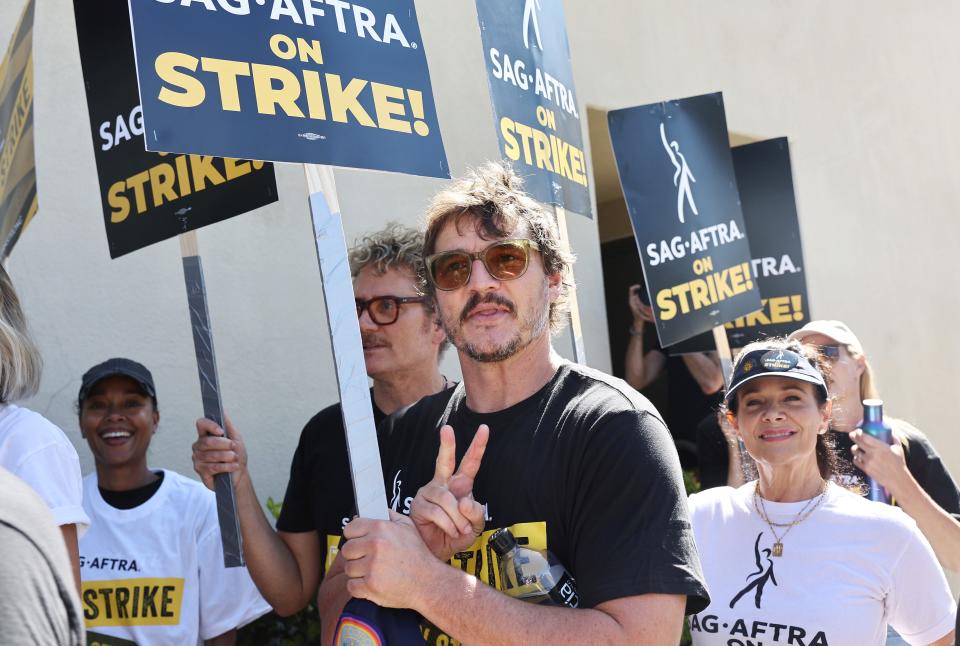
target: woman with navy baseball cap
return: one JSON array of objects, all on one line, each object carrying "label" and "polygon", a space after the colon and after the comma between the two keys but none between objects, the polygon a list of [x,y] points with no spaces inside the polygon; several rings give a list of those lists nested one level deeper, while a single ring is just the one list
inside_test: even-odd
[{"label": "woman with navy baseball cap", "polygon": [[698,646],[727,644],[748,639],[769,644],[851,644],[878,646],[884,644],[889,623],[911,644],[952,645],[956,608],[943,573],[930,546],[913,521],[899,509],[869,501],[833,482],[843,470],[828,435],[832,405],[820,357],[813,348],[779,338],[748,345],[738,355],[724,401],[726,416],[757,467],[758,478],[737,488],[719,487],[690,496],[691,520],[712,600],[709,607],[689,619],[693,643]]},{"label": "woman with navy baseball cap", "polygon": [[225,569],[214,495],[199,482],[169,470],[149,468],[147,453],[160,421],[156,387],[151,372],[139,362],[116,357],[93,367],[84,374],[78,396],[79,426],[95,459],[95,471],[83,480],[83,506],[92,519],[91,528],[79,542],[83,606],[89,642],[110,643],[167,644],[234,643],[236,629],[270,610],[256,589],[245,568]]}]

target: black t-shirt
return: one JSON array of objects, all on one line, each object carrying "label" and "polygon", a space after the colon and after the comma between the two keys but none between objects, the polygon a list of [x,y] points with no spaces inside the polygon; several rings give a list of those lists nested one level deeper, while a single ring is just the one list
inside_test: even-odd
[{"label": "black t-shirt", "polygon": [[[920,486],[942,509],[960,520],[960,490],[935,449],[924,434],[905,421],[888,417],[887,420],[903,440],[905,460],[908,470]],[[715,415],[704,418],[698,428],[698,445],[701,485],[702,489],[726,485],[728,474],[728,446]],[[840,457],[846,462],[845,467],[851,470],[855,479],[865,481],[866,475],[852,464],[852,441],[847,433],[832,432]]]},{"label": "black t-shirt", "polygon": [[[278,520],[276,526],[278,530],[292,533],[317,531],[324,546],[325,561],[323,572],[327,570],[339,544],[342,528],[357,512],[352,483],[341,406],[339,402],[322,410],[307,422],[302,431],[299,443],[292,460],[289,480]],[[374,420],[379,429],[386,415],[373,403]]]},{"label": "black t-shirt", "polygon": [[474,484],[474,497],[486,506],[486,530],[470,550],[455,555],[451,563],[493,585],[501,582],[488,537],[497,529],[509,527],[520,543],[536,549],[549,549],[574,576],[582,607],[592,607],[609,600],[646,593],[688,594],[687,613],[697,612],[707,606],[708,598],[690,524],[679,462],[667,429],[650,403],[625,382],[580,365],[565,363],[542,389],[524,401],[499,412],[480,414],[467,409],[463,387],[457,388],[449,402],[432,396],[388,418],[387,487],[393,509],[408,512],[413,495],[433,477],[441,423],[450,423],[455,430],[458,463],[480,423],[490,426],[490,439]]}]

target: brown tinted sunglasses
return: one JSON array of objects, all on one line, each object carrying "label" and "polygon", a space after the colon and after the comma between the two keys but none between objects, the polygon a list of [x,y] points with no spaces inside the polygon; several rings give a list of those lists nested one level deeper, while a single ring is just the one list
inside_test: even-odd
[{"label": "brown tinted sunglasses", "polygon": [[497,241],[480,251],[471,253],[464,250],[453,250],[430,255],[425,260],[428,278],[437,289],[445,291],[455,290],[467,284],[470,280],[474,260],[480,260],[492,278],[502,281],[514,280],[521,277],[526,271],[529,265],[529,255],[531,249],[539,251],[539,247],[534,241],[523,239]]}]

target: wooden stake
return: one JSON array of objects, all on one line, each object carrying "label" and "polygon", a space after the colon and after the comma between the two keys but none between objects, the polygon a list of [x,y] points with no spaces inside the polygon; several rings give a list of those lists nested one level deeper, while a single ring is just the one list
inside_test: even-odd
[{"label": "wooden stake", "polygon": [[[583,339],[576,288],[569,293],[569,319],[570,329],[576,362],[586,366],[587,362]],[[558,227],[561,246],[564,251],[570,252],[569,238],[566,220],[565,208],[554,205],[554,211]],[[574,281],[574,274],[571,266],[570,280]]]}]

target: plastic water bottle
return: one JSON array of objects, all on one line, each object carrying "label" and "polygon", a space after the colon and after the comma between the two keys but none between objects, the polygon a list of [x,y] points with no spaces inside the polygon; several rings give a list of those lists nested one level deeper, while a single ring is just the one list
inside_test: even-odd
[{"label": "plastic water bottle", "polygon": [[499,564],[505,594],[529,602],[576,608],[580,603],[574,579],[559,561],[549,552],[543,552],[518,545],[509,529],[503,528],[494,533],[490,539],[490,544],[499,556]]},{"label": "plastic water bottle", "polygon": [[[862,431],[889,445],[894,443],[894,438],[891,426],[883,420],[883,401],[878,399],[863,399],[864,418],[861,427]],[[868,476],[867,480],[869,489],[868,496],[869,500],[890,504],[891,496],[876,480]]]}]

